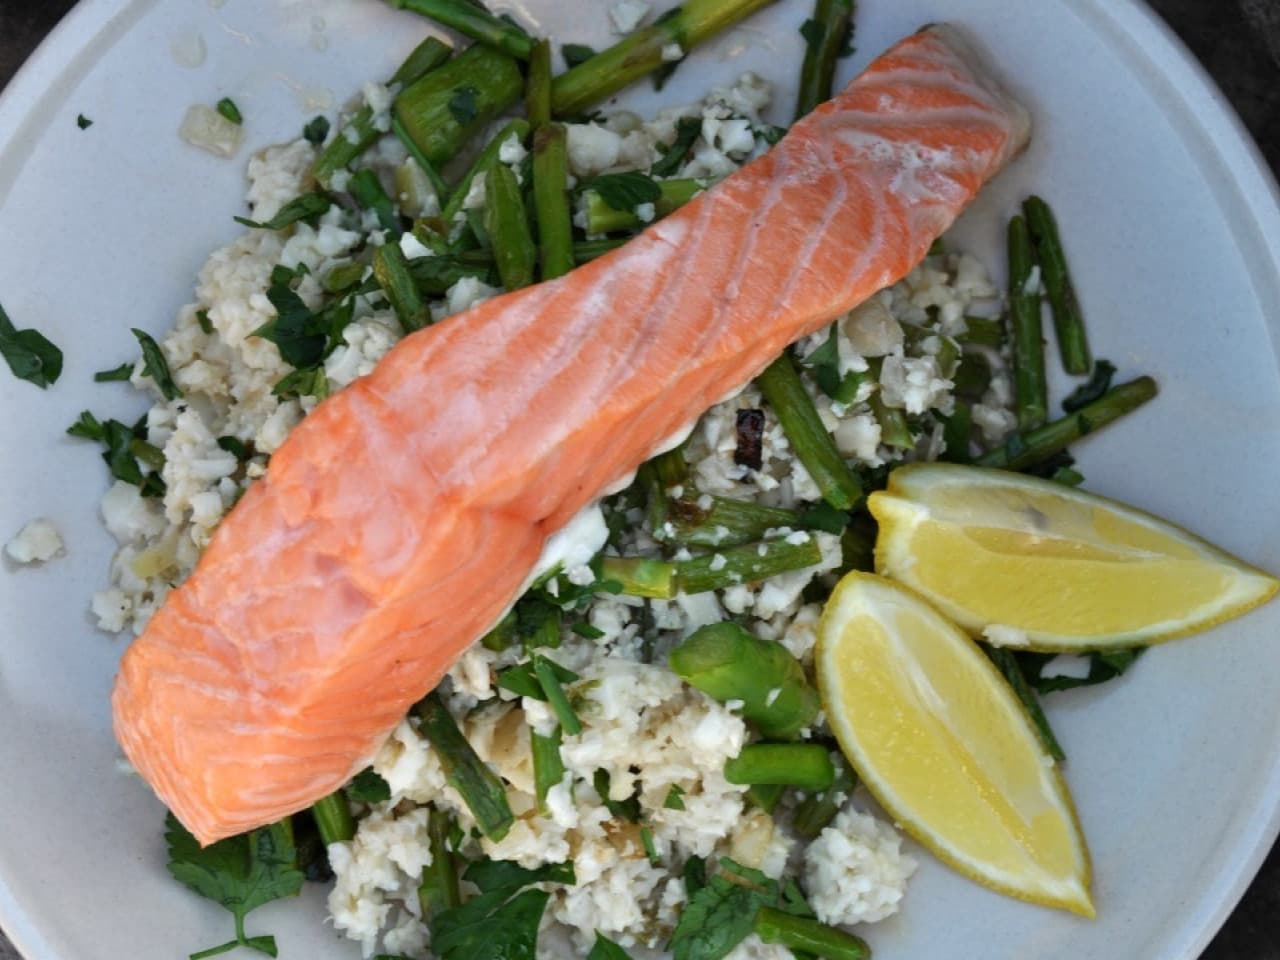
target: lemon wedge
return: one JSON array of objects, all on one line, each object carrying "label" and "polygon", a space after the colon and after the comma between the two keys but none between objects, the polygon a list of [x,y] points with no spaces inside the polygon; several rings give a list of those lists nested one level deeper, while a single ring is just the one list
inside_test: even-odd
[{"label": "lemon wedge", "polygon": [[1077,651],[1150,644],[1199,631],[1244,613],[1275,595],[1279,581],[1174,525],[1126,505],[1049,481],[993,469],[933,463],[906,466],[891,473],[887,490],[870,495],[868,507],[879,524],[875,562],[876,571],[914,588],[957,624],[999,645],[1054,651]]},{"label": "lemon wedge", "polygon": [[854,572],[841,579],[826,606],[818,626],[816,673],[829,725],[863,783],[907,832],[945,862],[988,887],[1019,898],[1093,917],[1089,857],[1066,786],[1053,759],[1045,752],[1017,696],[975,642],[910,590],[876,575]]}]

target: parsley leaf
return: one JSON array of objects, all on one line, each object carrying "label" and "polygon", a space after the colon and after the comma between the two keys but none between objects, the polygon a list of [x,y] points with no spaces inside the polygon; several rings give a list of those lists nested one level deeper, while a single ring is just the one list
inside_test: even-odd
[{"label": "parsley leaf", "polygon": [[261,222],[238,216],[233,218],[237,223],[255,229],[281,230],[297,222],[313,220],[328,211],[332,205],[332,200],[327,193],[317,191],[302,195],[290,201],[281,208],[274,217],[267,221]]},{"label": "parsley leaf", "polygon": [[30,382],[43,389],[55,383],[62,371],[63,357],[61,350],[35,329],[16,330],[4,309],[0,305],[0,353],[16,378]]},{"label": "parsley leaf", "polygon": [[727,858],[721,858],[718,872],[692,893],[669,942],[674,960],[721,960],[751,933],[756,913],[761,906],[768,906],[798,915],[808,915],[809,910],[793,883],[784,888],[761,872],[742,866]]},{"label": "parsley leaf", "polygon": [[641,810],[638,792],[634,792],[624,800],[618,801],[610,799],[611,777],[608,771],[602,768],[596,770],[593,776],[593,787],[603,803],[614,817],[633,823],[638,823],[641,817]]},{"label": "parsley leaf", "polygon": [[243,117],[237,105],[229,98],[223,97],[216,105],[216,110],[219,114],[230,122],[236,125],[243,125]]},{"label": "parsley leaf", "polygon": [[1096,361],[1090,380],[1080,386],[1064,399],[1062,405],[1065,412],[1072,413],[1098,399],[1110,389],[1111,383],[1117,368],[1107,359],[1100,359]]},{"label": "parsley leaf", "polygon": [[265,294],[277,312],[277,316],[254,331],[253,335],[269,340],[277,345],[283,360],[296,368],[314,368],[324,357],[327,337],[316,316],[287,284],[274,283]]},{"label": "parsley leaf", "polygon": [[328,136],[330,129],[330,121],[324,115],[318,115],[303,127],[303,135],[306,140],[316,146],[321,145]]},{"label": "parsley leaf", "polygon": [[210,335],[214,333],[214,329],[208,310],[201,310],[196,312],[196,319],[199,326],[203,333]]},{"label": "parsley leaf", "polygon": [[564,43],[561,48],[562,56],[567,68],[571,69],[575,67],[597,55],[597,51],[589,45],[574,43]]},{"label": "parsley leaf", "polygon": [[691,149],[701,134],[702,122],[698,117],[681,117],[677,122],[675,138],[671,145],[662,148],[663,156],[650,167],[650,174],[655,177],[669,177],[674,175],[684,163]]},{"label": "parsley leaf", "polygon": [[594,190],[609,207],[618,211],[632,211],[642,203],[656,203],[662,196],[661,190],[657,182],[647,175],[637,172],[627,172],[599,176],[590,181],[589,187]]},{"label": "parsley leaf", "polygon": [[[527,661],[502,670],[497,676],[497,685],[519,695],[546,702],[548,698],[544,688],[535,673],[534,661]],[[579,679],[578,675],[548,659],[540,658],[548,665],[555,679],[562,683],[572,683]]]},{"label": "parsley leaf", "polygon": [[387,782],[371,768],[367,768],[359,773],[345,788],[346,795],[352,800],[368,804],[384,802],[390,799],[391,791]]},{"label": "parsley leaf", "polygon": [[199,958],[243,946],[274,957],[277,953],[274,936],[247,937],[244,930],[245,917],[253,910],[273,900],[298,895],[305,878],[297,866],[291,825],[287,820],[201,848],[196,840],[170,813],[166,820],[166,838],[169,854],[168,869],[175,878],[198,894],[219,903],[234,915],[235,921],[235,940],[194,955]]},{"label": "parsley leaf", "polygon": [[667,809],[680,810],[685,810],[686,806],[683,800],[684,790],[679,784],[672,784],[662,806]]},{"label": "parsley leaf", "polygon": [[1146,649],[1144,647],[1089,653],[1090,664],[1087,676],[1082,678],[1065,676],[1042,676],[1042,670],[1058,655],[1019,651],[1016,655],[1022,667],[1027,683],[1042,694],[1103,683],[1124,674]]},{"label": "parsley leaf", "polygon": [[450,113],[455,121],[461,126],[466,127],[475,120],[478,113],[477,95],[478,91],[475,86],[466,85],[457,89],[447,104]]},{"label": "parsley leaf", "polygon": [[630,960],[630,956],[618,944],[607,938],[597,930],[595,942],[586,960]]},{"label": "parsley leaf", "polygon": [[295,370],[288,374],[275,384],[272,391],[273,395],[286,398],[308,396],[323,400],[330,395],[330,387],[325,370],[319,366]]},{"label": "parsley leaf", "polygon": [[572,884],[577,881],[571,864],[553,864],[531,870],[510,862],[485,860],[470,864],[463,877],[477,886],[481,893],[460,906],[439,912],[430,922],[432,950],[443,960],[486,960],[491,957],[506,960],[535,960],[538,929],[550,893],[535,889],[520,890],[534,883],[549,882]]},{"label": "parsley leaf", "polygon": [[[71,436],[100,443],[106,447],[102,455],[114,478],[139,487],[143,496],[159,497],[165,493],[165,485],[160,475],[165,463],[163,452],[145,440],[145,417],[132,427],[112,419],[101,423],[90,411],[83,411],[78,419],[66,432]],[[152,472],[144,473],[139,461],[151,468]]]},{"label": "parsley leaf", "polygon": [[166,400],[172,401],[182,396],[181,391],[174,382],[166,360],[159,346],[153,338],[143,331],[133,327],[132,332],[140,344],[144,362],[144,372],[154,380]]},{"label": "parsley leaf", "polygon": [[85,130],[92,126],[94,121],[81,113],[77,115],[76,123],[80,130]]},{"label": "parsley leaf", "polygon": [[94,374],[94,382],[102,382],[127,381],[131,378],[135,364],[131,362],[127,362],[114,369],[99,371]]}]

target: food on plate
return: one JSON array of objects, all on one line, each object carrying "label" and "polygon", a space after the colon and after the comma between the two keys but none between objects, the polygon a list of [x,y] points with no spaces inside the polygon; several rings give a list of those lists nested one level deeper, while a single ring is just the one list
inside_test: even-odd
[{"label": "food on plate", "polygon": [[9,559],[18,564],[42,563],[50,560],[64,552],[64,542],[56,527],[49,519],[37,518],[25,524],[5,545],[4,552]]},{"label": "food on plate", "polygon": [[[801,30],[807,44],[792,133],[766,122],[771,86],[753,74],[647,120],[618,108],[585,113],[623,83],[650,73],[659,88],[690,46],[763,5],[759,0],[697,0],[657,17],[643,0],[623,0],[608,12],[624,39],[604,52],[562,44],[567,70],[553,77],[551,44],[465,0],[392,0],[478,41],[461,52],[429,36],[384,84],[371,83],[337,124],[317,116],[298,139],[252,157],[245,233],[212,256],[174,330],[157,340],[135,329],[142,358],[95,377],[132,382],[155,400],[136,424],[84,413],[68,432],[101,444],[114,481],[101,506],[120,547],[93,610],[103,628],[138,632],[115,697],[122,740],[180,817],[166,820],[170,872],[235,915],[235,939],[198,955],[244,947],[275,955],[275,938],[246,932],[246,914],[315,880],[328,881],[331,923],[370,955],[458,960],[500,955],[618,957],[659,950],[684,960],[868,956],[860,928],[896,913],[918,861],[870,795],[951,863],[997,888],[1083,913],[1092,911],[1084,847],[1057,764],[1064,758],[1037,694],[1119,676],[1143,648],[1106,649],[1064,676],[1052,654],[970,641],[919,600],[868,574],[877,554],[935,551],[933,523],[889,519],[880,532],[866,502],[890,503],[924,460],[959,463],[977,487],[1022,482],[980,465],[1030,471],[1065,487],[1081,483],[1066,447],[1156,395],[1149,377],[1111,386],[1116,367],[1092,357],[1053,213],[1033,196],[1010,226],[1008,313],[980,261],[934,238],[1026,137],[1026,119],[949,27],[905,39],[827,106],[836,61],[848,52],[853,4],[820,0]],[[987,760],[1004,745],[1020,760],[944,790],[942,812],[920,793],[920,762],[953,772],[964,754]],[[1039,313],[1046,293],[1068,372],[1089,376],[1051,417]],[[840,629],[906,604],[917,633]],[[841,655],[882,658],[865,702]],[[913,723],[912,749],[885,755],[889,716]],[[1040,802],[1046,816],[1019,834],[1017,813]],[[912,700],[915,680],[959,696]],[[983,829],[956,829],[961,808]]]},{"label": "food on plate", "polygon": [[129,759],[188,829],[206,843],[272,822],[325,797],[369,763],[390,731],[472,642],[501,618],[527,583],[550,536],[661,448],[683,435],[701,412],[760,372],[789,343],[820,328],[909,271],[977,192],[1026,143],[1028,120],[949,28],[932,27],[900,42],[832,100],[795,124],[773,149],[616,250],[556,280],[498,297],[401,342],[369,374],[318,406],[273,454],[266,476],[250,488],[214,534],[191,578],[172,592],[125,654],[112,696],[116,734]]}]

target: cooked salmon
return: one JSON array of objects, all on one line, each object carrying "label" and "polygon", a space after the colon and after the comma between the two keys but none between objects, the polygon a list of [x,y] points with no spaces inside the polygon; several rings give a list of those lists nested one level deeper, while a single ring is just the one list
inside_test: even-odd
[{"label": "cooked salmon", "polygon": [[365,765],[411,706],[433,688],[458,656],[511,606],[550,536],[720,400],[745,384],[787,346],[906,274],[986,182],[1022,147],[1028,137],[1028,114],[995,82],[952,28],[933,26],[898,43],[836,97],[796,124],[774,148],[613,253],[556,280],[501,296],[404,339],[371,374],[323,402],[294,432],[217,531],[193,575],[173,592],[123,658],[112,698],[116,733],[130,761],[193,834],[207,843],[277,820],[330,793]]}]

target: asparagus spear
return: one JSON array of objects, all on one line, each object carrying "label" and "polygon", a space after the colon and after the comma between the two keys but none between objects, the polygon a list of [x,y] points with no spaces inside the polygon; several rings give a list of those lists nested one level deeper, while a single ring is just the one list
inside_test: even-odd
[{"label": "asparagus spear", "polygon": [[742,702],[741,715],[764,735],[773,739],[790,739],[812,724],[820,708],[819,694],[808,681],[800,662],[780,643],[760,639],[736,623],[725,622],[701,627],[672,649],[669,658],[670,668],[687,682],[721,702],[737,700]]},{"label": "asparagus spear", "polygon": [[[591,234],[601,234],[634,229],[644,225],[634,210],[617,210],[610,206],[598,192],[589,189],[584,192],[586,202],[587,232]],[[704,182],[693,179],[671,179],[657,182],[662,196],[655,203],[655,218],[664,217],[689,201],[707,187]]]},{"label": "asparagus spear", "polygon": [[799,542],[791,542],[790,538],[768,540],[734,547],[676,562],[675,578],[679,591],[689,594],[701,593],[744,583],[756,582],[781,573],[817,565],[822,559],[821,552],[815,539],[810,536]]},{"label": "asparagus spear", "polygon": [[915,441],[911,434],[905,413],[902,409],[889,407],[884,404],[881,391],[877,389],[868,400],[868,404],[881,429],[881,444],[901,449],[914,449]]},{"label": "asparagus spear", "polygon": [[830,960],[870,960],[871,952],[866,943],[856,936],[811,919],[762,905],[754,917],[753,930],[765,943],[781,945],[793,951],[800,951]]},{"label": "asparagus spear", "polygon": [[453,853],[449,848],[448,838],[453,824],[449,815],[434,807],[430,810],[428,824],[428,835],[432,861],[423,868],[418,894],[422,917],[427,920],[443,910],[454,908],[462,904],[456,861]]},{"label": "asparagus spear", "polygon": [[485,182],[486,203],[485,208],[485,225],[503,286],[509,291],[533,284],[537,251],[529,231],[529,225],[521,189],[512,170],[500,161],[489,169]]},{"label": "asparagus spear", "polygon": [[671,539],[679,543],[712,547],[736,546],[761,539],[770,529],[785,528],[797,528],[802,524],[799,511],[778,507],[771,507],[753,502],[712,495],[709,508],[705,509],[699,506],[699,501],[680,499],[671,503],[670,514],[673,531]]},{"label": "asparagus spear", "polygon": [[1092,361],[1081,310],[1068,269],[1055,217],[1051,209],[1043,199],[1033,195],[1024,202],[1023,208],[1026,222],[1033,240],[1045,287],[1051,307],[1063,367],[1068,373],[1083,376],[1089,373]]},{"label": "asparagus spear", "polygon": [[507,834],[514,820],[501,779],[478,757],[437,694],[431,693],[413,708],[419,720],[419,728],[438,755],[448,783],[456,789],[466,803],[483,834],[492,840],[499,841]]},{"label": "asparagus spear", "polygon": [[789,354],[783,353],[757,379],[757,384],[776,414],[797,456],[813,478],[828,503],[840,510],[848,510],[863,498],[862,484],[840,454],[802,383]]},{"label": "asparagus spear", "polygon": [[535,42],[524,30],[512,23],[495,16],[481,3],[474,3],[469,0],[386,0],[395,9],[408,10],[431,19],[479,42],[501,51],[508,56],[528,61]]},{"label": "asparagus spear", "polygon": [[533,45],[529,59],[525,98],[526,113],[531,124],[535,130],[551,122],[551,93],[552,73],[551,48],[549,40],[543,39]]},{"label": "asparagus spear", "polygon": [[754,806],[766,813],[772,814],[786,789],[786,785],[780,784],[750,784],[746,792],[746,798]]},{"label": "asparagus spear", "polygon": [[390,239],[397,240],[401,232],[400,222],[393,203],[376,174],[367,167],[353,174],[349,182],[348,190],[360,206],[375,213],[382,229],[388,232]]},{"label": "asparagus spear", "polygon": [[349,842],[355,835],[355,825],[345,793],[340,789],[313,803],[312,813],[322,840],[326,847],[332,843]]},{"label": "asparagus spear", "polygon": [[[335,173],[345,168],[373,145],[384,133],[375,127],[375,116],[372,107],[364,106],[353,115],[315,161],[312,172],[317,181],[327,187]],[[445,63],[452,54],[452,48],[435,37],[428,37],[414,49],[393,76],[390,83],[405,86],[414,82]]]},{"label": "asparagus spear", "polygon": [[820,744],[782,743],[758,743],[744,746],[738,756],[726,762],[723,774],[729,783],[741,785],[770,785],[793,786],[801,789],[820,791],[831,787],[835,778],[835,769],[828,750]]},{"label": "asparagus spear", "polygon": [[676,44],[683,55],[713,35],[776,1],[772,0],[688,0],[684,4],[671,10],[652,25],[634,32],[616,44],[555,78],[552,91],[552,107],[554,114],[561,117],[579,115],[588,107],[669,63],[664,57],[664,49]]},{"label": "asparagus spear", "polygon": [[529,134],[530,127],[527,121],[520,119],[513,119],[502,128],[499,132],[483,149],[451,193],[441,212],[441,219],[447,224],[451,225],[463,209],[463,204],[477,175],[485,173],[499,162],[501,147],[513,137],[522,143]]},{"label": "asparagus spear", "polygon": [[1035,263],[1026,222],[1021,216],[1013,216],[1008,228],[1009,301],[1013,329],[1015,398],[1020,431],[1032,430],[1042,425],[1046,419],[1048,407],[1044,358],[1040,292],[1028,289]]},{"label": "asparagus spear", "polygon": [[424,301],[409,269],[405,258],[398,244],[391,242],[377,248],[372,263],[374,275],[390,303],[405,334],[412,333],[430,325],[432,321],[429,305]]},{"label": "asparagus spear", "polygon": [[601,565],[603,579],[621,584],[621,592],[627,595],[660,599],[669,599],[676,594],[675,569],[673,564],[661,560],[642,558],[607,557],[603,558]]},{"label": "asparagus spear", "polygon": [[462,277],[477,277],[488,283],[496,282],[492,257],[478,258],[442,255],[416,258],[408,262],[408,270],[419,289],[433,296],[442,296]]},{"label": "asparagus spear", "polygon": [[560,727],[556,727],[552,734],[544,736],[531,729],[531,750],[538,810],[544,816],[548,814],[547,797],[549,790],[564,779],[565,769],[560,752],[562,732]]},{"label": "asparagus spear", "polygon": [[519,99],[524,84],[516,60],[487,46],[475,45],[448,63],[407,87],[395,100],[394,111],[409,137],[417,146],[430,164],[441,164],[451,159],[468,139]]},{"label": "asparagus spear", "polygon": [[793,815],[793,827],[801,837],[810,840],[817,837],[833,820],[856,785],[856,775],[842,756],[835,756],[835,778],[829,787],[821,791],[810,793],[796,808]]},{"label": "asparagus spear", "polygon": [[392,118],[392,131],[406,149],[409,157],[430,183],[436,195],[438,203],[443,203],[450,193],[448,185],[438,170],[436,164],[429,160],[417,144],[411,137],[401,120],[397,117]]},{"label": "asparagus spear", "polygon": [[806,40],[806,51],[802,66],[795,114],[797,119],[803,117],[831,96],[836,62],[844,50],[852,27],[854,0],[817,0],[812,18],[806,22],[802,30]]},{"label": "asparagus spear", "polygon": [[1157,384],[1149,377],[1144,376],[1112,388],[1101,397],[1072,413],[1026,434],[1015,436],[1002,446],[983,455],[974,462],[978,465],[1015,470],[1023,470],[1063,450],[1082,437],[1109,424],[1155,397],[1157,393]]},{"label": "asparagus spear", "polygon": [[568,172],[565,130],[560,124],[546,123],[534,132],[532,151],[533,200],[537,225],[542,279],[549,280],[564,275],[574,267],[574,256],[571,217],[568,194]]}]

